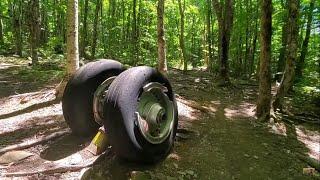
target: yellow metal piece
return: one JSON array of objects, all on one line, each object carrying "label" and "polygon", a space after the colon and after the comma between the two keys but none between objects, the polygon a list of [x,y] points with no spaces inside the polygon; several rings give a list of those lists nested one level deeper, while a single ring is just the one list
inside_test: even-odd
[{"label": "yellow metal piece", "polygon": [[98,131],[97,133],[93,139],[88,147],[88,151],[89,151],[95,155],[98,155],[105,151],[108,145],[108,141],[107,136],[103,127],[101,127]]}]

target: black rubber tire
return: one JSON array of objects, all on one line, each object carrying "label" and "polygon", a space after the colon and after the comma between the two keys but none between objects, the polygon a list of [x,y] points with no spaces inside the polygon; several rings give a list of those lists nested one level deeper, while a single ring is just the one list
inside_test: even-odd
[{"label": "black rubber tire", "polygon": [[98,86],[105,80],[110,77],[118,75],[125,70],[121,63],[113,60],[100,59],[94,62],[91,62],[82,67],[71,77],[66,86],[62,99],[62,106],[64,118],[74,134],[81,136],[89,136],[95,133],[99,127],[99,124],[95,122],[94,118],[93,107],[93,100],[94,94]]},{"label": "black rubber tire", "polygon": [[[161,160],[167,156],[173,146],[173,145],[178,123],[178,111],[174,93],[168,79],[151,67],[142,66],[129,69],[120,74],[112,83],[109,88],[104,105],[104,123],[110,143],[118,157],[130,161],[148,163],[154,163]],[[139,129],[135,112],[137,111],[138,99],[143,90],[143,86],[150,82],[158,82],[166,86],[168,90],[167,94],[170,100],[174,102],[175,114],[174,127],[171,133],[165,141],[159,144],[152,144],[143,137]]]}]

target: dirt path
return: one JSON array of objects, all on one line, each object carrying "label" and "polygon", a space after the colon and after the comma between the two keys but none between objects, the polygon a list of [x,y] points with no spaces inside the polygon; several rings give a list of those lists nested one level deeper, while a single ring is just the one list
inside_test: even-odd
[{"label": "dirt path", "polygon": [[[135,179],[143,178],[150,179],[319,179],[319,175],[309,176],[303,174],[302,169],[308,167],[307,163],[297,158],[297,154],[307,155],[308,153],[315,158],[319,158],[319,131],[314,127],[284,124],[267,125],[256,123],[254,116],[254,112],[257,87],[253,84],[249,86],[236,81],[236,88],[219,88],[210,82],[215,78],[204,72],[191,72],[187,74],[175,70],[169,75],[179,99],[184,99],[178,102],[179,114],[179,126],[181,130],[177,137],[174,150],[167,159],[157,165],[149,166],[143,166],[120,161],[115,155],[110,155],[100,163],[87,170],[83,176],[84,179],[127,179],[131,177]],[[6,146],[31,139],[41,135],[56,132],[66,127],[62,114],[60,103],[41,107],[33,111],[4,118],[0,119],[0,147]],[[34,94],[16,95],[12,90],[21,88],[14,85],[5,87],[4,83],[15,79],[13,73],[2,73],[0,79],[0,103],[1,107],[0,114],[5,114],[22,110],[35,103],[50,101],[53,97],[50,87],[39,86],[35,87],[31,84],[26,83],[25,92],[39,92]],[[67,135],[56,140],[27,149],[47,160],[57,160],[68,156],[84,148],[90,141]],[[80,172],[48,175],[36,175],[28,178],[41,178],[46,179],[50,178],[75,179],[79,178]],[[5,68],[2,64],[0,70]]]}]

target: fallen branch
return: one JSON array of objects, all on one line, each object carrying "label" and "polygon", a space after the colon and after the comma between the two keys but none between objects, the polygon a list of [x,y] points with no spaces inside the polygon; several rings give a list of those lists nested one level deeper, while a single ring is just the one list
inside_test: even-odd
[{"label": "fallen branch", "polygon": [[75,165],[71,163],[67,163],[62,160],[55,161],[51,162],[46,162],[48,163],[43,166],[46,166],[47,164],[47,167],[38,168],[38,170],[34,171],[15,172],[13,173],[2,173],[2,176],[10,177],[29,176],[36,174],[48,174],[61,173],[78,171],[84,168],[90,167],[97,163],[98,162],[104,157],[108,154],[109,154],[110,150],[98,156],[94,156],[85,160],[79,165]]},{"label": "fallen branch", "polygon": [[0,154],[8,152],[8,151],[17,150],[25,149],[36,145],[41,144],[50,140],[52,140],[62,136],[71,132],[70,131],[69,129],[64,129],[64,130],[50,134],[50,135],[42,137],[29,141],[18,144],[13,145],[5,147],[5,148],[0,149]]}]

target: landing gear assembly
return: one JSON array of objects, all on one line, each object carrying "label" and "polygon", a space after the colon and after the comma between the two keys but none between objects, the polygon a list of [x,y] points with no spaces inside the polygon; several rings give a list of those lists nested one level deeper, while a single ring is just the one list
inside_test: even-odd
[{"label": "landing gear assembly", "polygon": [[63,112],[66,121],[74,134],[81,136],[90,136],[97,133],[90,146],[101,148],[97,152],[103,150],[102,146],[111,145],[117,156],[128,161],[153,163],[157,162],[166,157],[172,148],[177,128],[178,120],[178,112],[175,97],[170,83],[166,77],[153,68],[145,66],[134,67],[127,70],[118,62],[113,60],[97,60],[99,61],[89,63],[79,69],[67,84],[62,100]]}]

